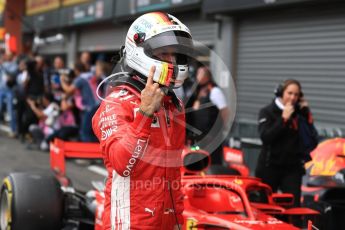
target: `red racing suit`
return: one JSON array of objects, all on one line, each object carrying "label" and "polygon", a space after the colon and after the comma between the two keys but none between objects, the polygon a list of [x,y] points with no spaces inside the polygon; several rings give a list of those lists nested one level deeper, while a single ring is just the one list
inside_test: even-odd
[{"label": "red racing suit", "polygon": [[182,164],[181,155],[185,139],[185,120],[184,113],[177,110],[170,97],[165,96],[160,110],[154,114],[153,119],[145,116],[139,112],[140,100],[140,94],[129,86],[122,85],[115,88],[113,92],[103,101],[94,116],[92,122],[93,129],[100,142],[105,165],[108,172],[108,176],[105,189],[105,203],[103,217],[103,223],[104,229],[171,229],[178,223],[183,225],[183,196],[181,190],[181,180],[180,168]]}]

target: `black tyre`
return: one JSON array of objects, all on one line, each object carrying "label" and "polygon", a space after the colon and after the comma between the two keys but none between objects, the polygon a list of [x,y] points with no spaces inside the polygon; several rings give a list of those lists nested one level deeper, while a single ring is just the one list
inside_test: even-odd
[{"label": "black tyre", "polygon": [[1,230],[56,230],[61,229],[63,216],[64,196],[59,183],[53,175],[49,173],[10,173],[4,180],[1,188],[0,205],[0,226]]}]

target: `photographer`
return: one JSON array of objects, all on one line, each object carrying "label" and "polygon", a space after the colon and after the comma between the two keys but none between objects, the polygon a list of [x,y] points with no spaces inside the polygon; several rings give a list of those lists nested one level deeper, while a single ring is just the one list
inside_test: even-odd
[{"label": "photographer", "polygon": [[39,120],[39,124],[31,124],[29,127],[29,131],[33,138],[33,143],[29,144],[28,148],[31,149],[35,147],[42,150],[47,150],[47,142],[44,140],[56,130],[60,128],[60,124],[57,121],[60,113],[59,109],[59,105],[54,101],[54,96],[50,93],[44,93],[43,97],[41,102],[33,100],[32,98],[27,98],[27,102],[31,109]]},{"label": "photographer", "polygon": [[[58,121],[60,125],[60,129],[55,130],[52,134],[47,137],[46,140],[48,145],[56,138],[58,138],[67,141],[72,139],[78,136],[79,128],[79,111],[76,107],[74,97],[73,95],[68,96],[67,94],[62,94],[60,104],[60,115]],[[75,76],[74,71],[67,69],[60,69],[59,73],[63,79],[63,80],[67,85],[71,85]]]},{"label": "photographer", "polygon": [[[272,187],[273,193],[279,189],[285,193],[290,193],[294,195],[294,206],[300,206],[301,185],[302,177],[305,172],[304,167],[304,162],[310,160],[309,153],[317,144],[317,134],[313,125],[313,119],[307,103],[303,96],[301,84],[297,80],[289,79],[277,88],[276,93],[276,97],[273,102],[260,110],[259,117],[259,131],[260,137],[263,143],[256,170],[256,176],[260,178],[266,183]],[[308,149],[304,149],[304,141],[301,132],[304,127],[301,120],[306,122],[313,134],[309,137],[316,143]]]}]

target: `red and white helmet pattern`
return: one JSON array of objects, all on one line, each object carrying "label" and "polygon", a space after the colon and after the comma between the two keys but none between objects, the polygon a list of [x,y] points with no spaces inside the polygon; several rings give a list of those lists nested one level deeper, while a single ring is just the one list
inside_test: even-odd
[{"label": "red and white helmet pattern", "polygon": [[[131,68],[147,77],[151,66],[155,66],[156,70],[154,75],[153,80],[158,83],[165,86],[175,88],[180,87],[188,76],[188,57],[193,50],[193,42],[189,29],[175,17],[169,14],[158,12],[153,12],[142,15],[134,21],[130,27],[126,37],[125,48],[125,63]],[[164,47],[170,47],[175,47],[176,53],[176,63],[171,63],[166,61],[160,60],[152,55],[153,50]]]}]

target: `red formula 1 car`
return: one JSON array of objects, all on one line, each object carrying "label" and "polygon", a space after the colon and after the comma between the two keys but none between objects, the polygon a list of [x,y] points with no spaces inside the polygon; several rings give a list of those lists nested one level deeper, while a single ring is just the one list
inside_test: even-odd
[{"label": "red formula 1 car", "polygon": [[[5,178],[1,188],[0,207],[0,229],[5,230],[9,229],[14,230],[23,229],[27,230],[50,229],[91,229],[98,230],[102,229],[102,219],[104,196],[102,183],[93,183],[94,189],[88,192],[78,191],[72,187],[70,181],[65,174],[65,158],[101,158],[98,145],[85,143],[67,142],[56,140],[51,146],[51,166],[53,173],[40,174],[36,173],[11,173]],[[224,175],[205,175],[210,163],[208,153],[196,148],[186,148],[183,154],[184,167],[182,171],[183,175],[182,183],[185,196],[185,209],[184,214],[185,222],[182,229],[299,229],[286,222],[292,221],[294,216],[303,217],[313,217],[318,216],[318,212],[304,208],[293,209],[285,208],[293,202],[291,194],[273,194],[269,186],[261,183],[259,179],[248,177]]]},{"label": "red formula 1 car", "polygon": [[[185,195],[185,212],[184,210],[185,224],[184,229],[300,229],[293,226],[292,222],[301,225],[302,218],[307,225],[307,220],[315,221],[315,217],[319,216],[319,212],[306,208],[289,208],[293,203],[293,196],[290,194],[273,194],[271,188],[267,185],[261,182],[260,179],[246,176],[230,175],[206,175],[203,173],[208,171],[209,163],[208,153],[202,150],[193,149],[186,149],[183,153],[183,160],[184,166],[182,171],[183,177],[182,176],[183,191]],[[228,149],[241,155],[237,150]],[[237,160],[238,167],[242,167]]]},{"label": "red formula 1 car", "polygon": [[305,167],[307,173],[303,179],[302,194],[302,202],[304,206],[316,209],[322,214],[321,219],[317,225],[321,229],[345,229],[345,223],[344,219],[345,215],[345,138],[333,138],[325,141],[319,144],[317,148],[311,153],[312,161],[306,163]]}]

